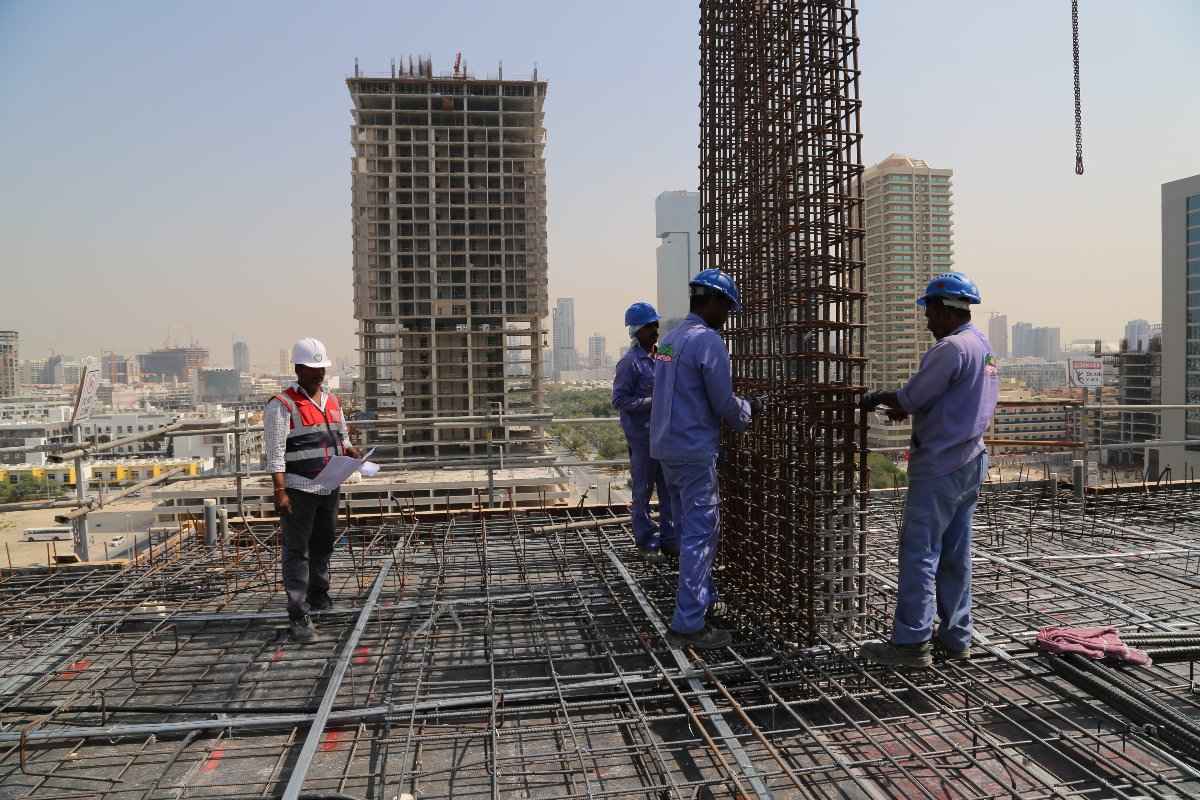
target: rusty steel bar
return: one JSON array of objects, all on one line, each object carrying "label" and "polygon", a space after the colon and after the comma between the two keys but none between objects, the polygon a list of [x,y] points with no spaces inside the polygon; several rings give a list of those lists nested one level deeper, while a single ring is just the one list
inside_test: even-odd
[{"label": "rusty steel bar", "polygon": [[861,629],[865,616],[865,467],[866,427],[854,408],[864,389],[864,238],[857,19],[856,2],[705,0],[701,5],[701,256],[704,267],[720,267],[736,278],[743,304],[724,329],[738,394],[767,396],[768,413],[743,435],[726,435],[721,468],[723,593],[739,615],[784,641],[805,642]]}]

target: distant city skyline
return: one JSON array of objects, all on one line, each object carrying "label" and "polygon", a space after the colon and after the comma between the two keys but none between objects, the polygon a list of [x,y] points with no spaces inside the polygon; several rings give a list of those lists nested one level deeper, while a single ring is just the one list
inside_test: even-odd
[{"label": "distant city skyline", "polygon": [[[244,336],[253,354],[269,354],[306,334],[322,338],[334,352],[354,352],[350,237],[345,213],[350,161],[344,80],[357,58],[373,73],[413,49],[432,54],[436,70],[449,69],[459,49],[474,71],[527,75],[535,66],[556,87],[547,102],[549,201],[550,301],[575,296],[578,326],[623,341],[622,313],[630,302],[656,296],[653,200],[663,189],[695,189],[698,183],[698,46],[695,2],[556,5],[515,1],[499,7],[449,0],[429,14],[367,1],[350,14],[337,6],[313,7],[300,14],[282,3],[247,4],[229,18],[200,5],[3,4],[0,8],[0,85],[12,123],[0,130],[0,260],[21,289],[0,293],[0,326],[20,332],[23,359],[84,351],[143,352],[181,321],[214,353],[227,350],[232,331]],[[1126,318],[1160,318],[1159,185],[1200,172],[1200,104],[1179,102],[1191,94],[1200,6],[1172,0],[1128,14],[1105,4],[1085,9],[1081,19],[1085,176],[1074,175],[1069,26],[1052,14],[1030,26],[1041,7],[928,2],[917,15],[905,5],[865,0],[860,5],[864,165],[901,151],[955,168],[955,265],[980,284],[983,307],[1062,328],[1064,340],[1091,337],[1118,342]],[[1011,42],[1021,41],[1023,70],[1012,71]],[[1171,108],[1170,115],[1128,114],[1135,107]],[[1143,64],[1154,63],[1159,80],[1143,81]],[[281,114],[264,116],[261,102],[268,97]],[[89,136],[78,137],[79,117],[87,117]],[[987,102],[953,102],[978,96],[988,86]],[[87,81],[71,64],[87,64]]]}]

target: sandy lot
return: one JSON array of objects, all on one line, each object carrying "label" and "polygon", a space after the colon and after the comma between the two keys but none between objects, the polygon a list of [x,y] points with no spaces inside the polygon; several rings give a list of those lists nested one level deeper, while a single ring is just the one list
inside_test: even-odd
[{"label": "sandy lot", "polygon": [[[48,509],[44,510],[0,512],[0,567],[14,566],[43,565],[57,553],[72,553],[72,543],[68,541],[42,542],[27,542],[23,540],[25,528],[57,526],[53,516],[57,513],[62,513],[65,509]],[[106,523],[102,526],[104,530],[90,535],[93,559],[103,559],[105,542],[111,543],[117,536],[125,536],[126,543],[131,532],[120,530],[122,526],[118,524],[109,529],[114,523],[106,520],[119,520],[123,517],[110,513],[105,515]],[[105,505],[104,512],[147,511],[152,503],[143,499],[134,499],[129,501],[119,501],[111,506]]]}]

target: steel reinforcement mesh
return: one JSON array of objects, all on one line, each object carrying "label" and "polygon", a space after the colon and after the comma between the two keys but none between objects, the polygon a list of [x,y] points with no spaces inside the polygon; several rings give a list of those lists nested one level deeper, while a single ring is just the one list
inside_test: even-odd
[{"label": "steel reinforcement mesh", "polygon": [[[1200,536],[1200,493],[1188,487],[1138,487],[1081,500],[1042,483],[987,486],[975,522],[975,644],[970,661],[936,660],[929,670],[901,671],[863,664],[854,634],[804,648],[780,647],[749,624],[738,625],[731,647],[702,653],[672,649],[666,636],[677,580],[674,558],[650,564],[638,557],[624,507],[353,518],[342,525],[333,565],[335,609],[316,615],[320,641],[305,646],[287,638],[277,530],[260,522],[211,549],[193,540],[169,543],[129,565],[0,571],[0,799],[103,800],[293,797],[399,798],[642,798],[646,800],[833,798],[1164,800],[1200,796],[1200,711],[1194,669],[1200,647],[1158,645],[1152,668],[1092,664],[1082,685],[1069,662],[1031,647],[1039,627],[1117,625],[1123,637],[1200,640],[1200,606],[1195,602]],[[863,636],[882,635],[895,598],[894,548],[905,495],[880,491],[871,506],[868,602],[878,611]]]},{"label": "steel reinforcement mesh", "polygon": [[744,434],[728,434],[723,446],[721,555],[724,596],[745,619],[784,641],[804,642],[861,629],[865,612],[865,463],[860,459],[867,433],[854,408],[864,384],[863,332],[864,285],[859,78],[855,3],[770,0],[707,0],[701,3],[701,236],[703,265],[723,268],[737,280],[743,304],[723,331],[730,349],[736,391],[743,396],[765,395],[769,411]]}]

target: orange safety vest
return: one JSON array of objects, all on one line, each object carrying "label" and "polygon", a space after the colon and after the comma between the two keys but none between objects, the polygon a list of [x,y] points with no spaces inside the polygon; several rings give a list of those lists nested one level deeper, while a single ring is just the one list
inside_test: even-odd
[{"label": "orange safety vest", "polygon": [[327,393],[324,411],[303,392],[295,387],[290,387],[275,398],[291,413],[290,426],[285,445],[285,472],[315,479],[333,455],[342,454],[342,443],[341,428],[343,417],[339,401],[335,395]]}]

